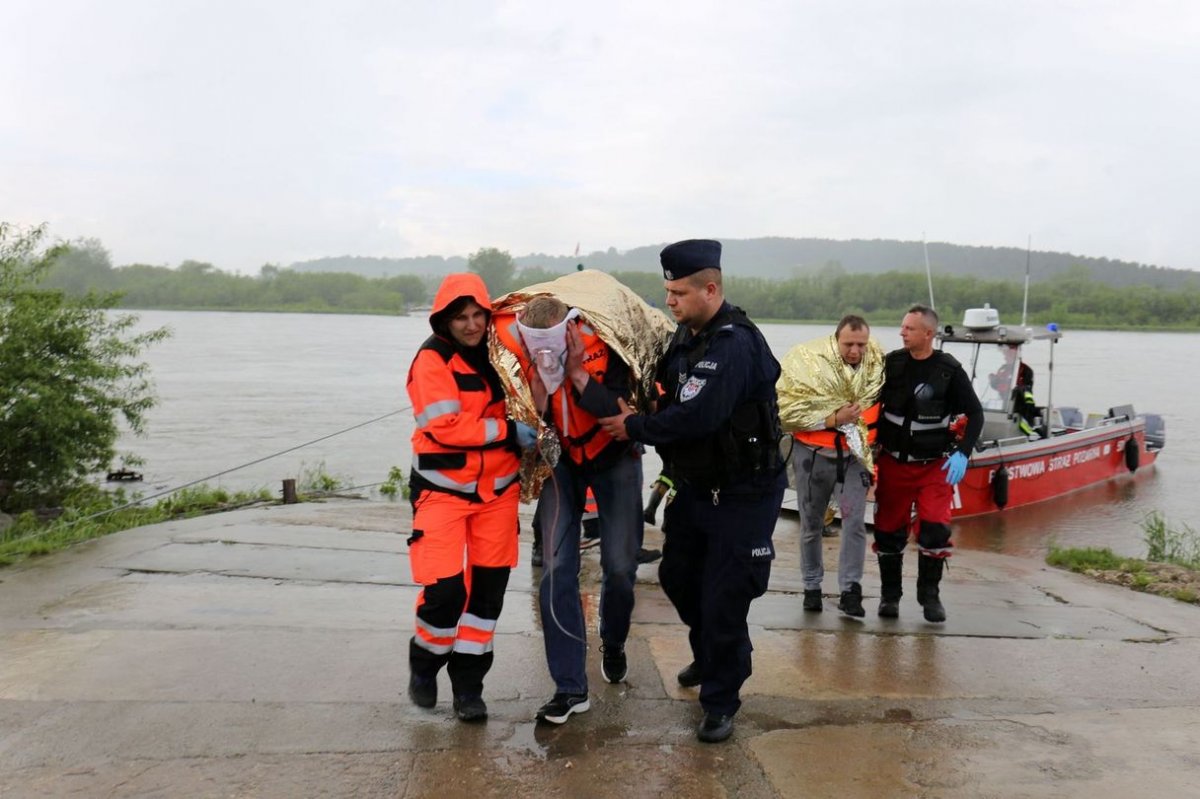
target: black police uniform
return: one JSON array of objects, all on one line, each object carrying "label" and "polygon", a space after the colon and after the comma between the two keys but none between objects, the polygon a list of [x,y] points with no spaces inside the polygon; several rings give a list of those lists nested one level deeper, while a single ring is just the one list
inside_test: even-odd
[{"label": "black police uniform", "polygon": [[740,708],[739,689],[752,672],[747,617],[751,601],[766,592],[774,551],[772,537],[787,480],[778,448],[778,420],[775,387],[781,368],[763,338],[740,310],[726,303],[698,335],[681,326],[659,365],[657,377],[664,394],[654,415],[627,417],[626,430],[631,439],[655,445],[676,485],[678,494],[664,512],[664,550],[659,572],[661,585],[689,630],[689,641],[701,675],[700,702],[706,713],[731,716]]}]

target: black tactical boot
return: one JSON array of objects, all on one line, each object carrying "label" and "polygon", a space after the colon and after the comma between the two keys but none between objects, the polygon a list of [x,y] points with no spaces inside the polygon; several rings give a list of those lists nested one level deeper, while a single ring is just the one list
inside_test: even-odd
[{"label": "black tactical boot", "polygon": [[922,605],[925,619],[930,622],[940,623],[946,621],[946,611],[939,598],[939,584],[942,576],[945,563],[944,559],[931,557],[926,555],[920,555],[918,562],[917,601]]},{"label": "black tactical boot", "polygon": [[899,603],[902,596],[902,571],[903,557],[902,553],[891,554],[879,553],[878,557],[881,579],[881,596],[878,611],[879,616],[885,618],[897,618],[899,614]]}]

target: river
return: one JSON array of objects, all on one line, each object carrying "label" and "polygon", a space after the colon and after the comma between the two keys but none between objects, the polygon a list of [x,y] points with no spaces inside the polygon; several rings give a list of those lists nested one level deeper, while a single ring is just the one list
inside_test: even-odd
[{"label": "river", "polygon": [[[160,404],[149,413],[146,437],[123,436],[119,448],[142,457],[146,494],[201,479],[396,411],[404,411],[327,440],[208,481],[232,489],[266,487],[277,493],[281,480],[320,469],[352,485],[379,483],[394,464],[407,470],[412,420],[404,385],[409,363],[429,331],[426,318],[347,315],[140,311],[138,329],[168,326],[174,335],[144,355],[152,367]],[[959,546],[1020,554],[1042,553],[1049,546],[1106,546],[1127,556],[1144,554],[1140,521],[1149,511],[1162,511],[1173,524],[1196,524],[1190,514],[1197,505],[1190,493],[1200,481],[1200,455],[1192,444],[1200,435],[1192,404],[1200,386],[1194,354],[1200,347],[1200,334],[1066,331],[1055,352],[1053,403],[1100,411],[1121,403],[1164,416],[1168,443],[1153,469],[1043,503],[955,524]],[[768,324],[762,330],[778,357],[794,344],[829,333],[827,326]],[[1038,402],[1046,401],[1048,347],[1036,344],[1026,348],[1025,360],[1036,370]],[[886,350],[899,347],[898,328],[879,326],[872,331]]]}]

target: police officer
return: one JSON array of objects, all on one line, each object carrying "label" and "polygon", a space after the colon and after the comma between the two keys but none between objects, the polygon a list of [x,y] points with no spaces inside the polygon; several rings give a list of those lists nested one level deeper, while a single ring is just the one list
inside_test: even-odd
[{"label": "police officer", "polygon": [[[918,567],[917,598],[927,622],[944,622],[947,616],[938,591],[945,561],[952,553],[950,520],[953,488],[965,475],[969,456],[983,427],[983,411],[966,372],[954,357],[932,347],[939,320],[933,308],[914,304],[902,320],[900,333],[904,347],[886,355],[878,438],[881,451],[878,460],[877,508],[874,519],[876,551],[881,575],[881,598],[878,615],[890,619],[899,616],[903,551],[907,541],[912,508],[916,506],[918,525]],[[955,442],[950,431],[951,419],[964,413],[968,419],[962,439]]]},{"label": "police officer", "polygon": [[772,537],[786,482],[779,446],[780,434],[775,388],[781,369],[759,331],[741,310],[724,301],[720,262],[721,244],[711,240],[687,240],[670,245],[660,253],[668,306],[679,325],[655,375],[663,391],[653,415],[631,415],[626,407],[621,414],[600,420],[611,435],[655,445],[676,485],[677,495],[664,513],[664,551],[659,573],[661,585],[689,630],[693,661],[677,675],[681,686],[700,686],[700,702],[705,714],[697,732],[701,742],[722,742],[732,734],[741,686],[751,673],[751,645],[746,617],[752,600],[766,591],[774,553]]}]

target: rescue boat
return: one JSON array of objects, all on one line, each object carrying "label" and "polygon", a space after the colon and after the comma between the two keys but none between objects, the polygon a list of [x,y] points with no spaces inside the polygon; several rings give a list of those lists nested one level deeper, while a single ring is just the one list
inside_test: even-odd
[{"label": "rescue boat", "polygon": [[[1041,329],[1024,326],[1010,327],[1000,324],[997,310],[987,307],[966,310],[961,326],[946,325],[936,334],[941,348],[958,359],[968,374],[984,409],[984,426],[962,481],[955,488],[951,515],[959,519],[1045,501],[1094,484],[1126,476],[1153,465],[1165,442],[1165,425],[1160,415],[1137,413],[1132,405],[1114,405],[1101,412],[1083,413],[1078,407],[1053,405],[1054,347],[1063,334],[1054,323]],[[1050,347],[1045,405],[1030,404],[1024,386],[1017,384],[1022,347],[1044,341]],[[1031,394],[1037,398],[1036,383]]]}]

